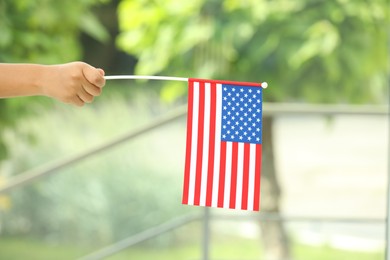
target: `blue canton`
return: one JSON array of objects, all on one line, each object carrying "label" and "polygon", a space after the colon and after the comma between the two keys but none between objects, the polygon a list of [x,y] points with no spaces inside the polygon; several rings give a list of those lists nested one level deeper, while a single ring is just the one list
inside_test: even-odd
[{"label": "blue canton", "polygon": [[262,142],[262,88],[260,87],[241,86],[231,85],[222,85],[222,120],[221,135],[222,141],[239,142],[261,144]]}]

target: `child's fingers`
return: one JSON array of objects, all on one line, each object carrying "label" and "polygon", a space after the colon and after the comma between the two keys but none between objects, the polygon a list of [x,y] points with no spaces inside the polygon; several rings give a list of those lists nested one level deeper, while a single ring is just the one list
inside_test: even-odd
[{"label": "child's fingers", "polygon": [[100,68],[97,69],[98,71],[101,75],[102,76],[106,75],[105,74],[104,70]]},{"label": "child's fingers", "polygon": [[93,96],[99,96],[101,94],[102,90],[102,88],[100,88],[94,85],[87,81],[86,80],[83,84],[83,87],[86,92]]},{"label": "child's fingers", "polygon": [[101,88],[105,85],[104,72],[102,69],[96,69],[93,67],[89,65],[83,69],[83,73],[85,77],[88,81],[89,82],[97,87]]},{"label": "child's fingers", "polygon": [[80,107],[84,106],[85,103],[77,94],[72,100],[71,102],[72,104]]},{"label": "child's fingers", "polygon": [[78,93],[78,97],[84,102],[87,103],[91,103],[93,101],[94,97],[94,96],[87,92],[84,88],[85,87],[81,87]]}]

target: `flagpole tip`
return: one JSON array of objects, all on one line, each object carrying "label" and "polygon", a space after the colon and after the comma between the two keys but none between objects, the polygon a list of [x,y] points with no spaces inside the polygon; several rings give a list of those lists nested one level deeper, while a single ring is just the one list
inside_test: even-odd
[{"label": "flagpole tip", "polygon": [[266,88],[268,87],[268,83],[266,82],[262,82],[261,85],[261,87],[265,89]]}]

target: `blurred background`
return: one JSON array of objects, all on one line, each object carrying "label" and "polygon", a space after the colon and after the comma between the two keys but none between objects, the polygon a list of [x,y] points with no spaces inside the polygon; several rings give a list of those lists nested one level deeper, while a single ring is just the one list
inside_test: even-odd
[{"label": "blurred background", "polygon": [[226,259],[305,260],[338,259],[371,260],[384,259],[387,177],[389,162],[389,2],[384,0],[359,1],[353,0],[206,0],[89,0],[69,1],[39,0],[0,0],[0,62],[21,62],[51,64],[81,60],[104,69],[107,75],[123,74],[160,75],[261,82],[266,80],[270,87],[264,91],[263,146],[263,163],[260,213],[181,206],[186,126],[186,84],[181,82],[107,81],[103,94],[95,102],[80,109],[41,97],[0,99],[0,189],[19,176],[36,174],[42,177],[0,194],[0,259]]}]

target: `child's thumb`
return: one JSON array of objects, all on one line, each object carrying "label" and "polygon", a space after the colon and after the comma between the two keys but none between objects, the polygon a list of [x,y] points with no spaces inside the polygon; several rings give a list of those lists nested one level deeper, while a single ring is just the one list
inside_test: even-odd
[{"label": "child's thumb", "polygon": [[100,68],[97,69],[101,75],[102,76],[106,75],[105,74],[104,70]]}]

